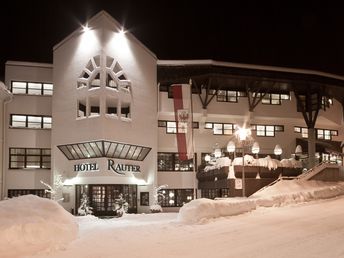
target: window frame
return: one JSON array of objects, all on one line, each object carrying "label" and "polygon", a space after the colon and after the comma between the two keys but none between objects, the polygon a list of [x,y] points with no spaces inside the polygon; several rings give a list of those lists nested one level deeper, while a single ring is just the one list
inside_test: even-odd
[{"label": "window frame", "polygon": [[[176,125],[176,121],[168,120],[158,120],[158,127],[166,128],[165,133],[168,134],[176,134],[177,132]],[[194,120],[193,125],[193,129],[198,129],[199,127],[199,122],[195,122]],[[173,125],[172,126],[168,126],[169,123]],[[169,128],[172,129],[176,129],[174,130],[169,130]],[[173,124],[174,122],[174,126]]]},{"label": "window frame", "polygon": [[[30,148],[14,147],[10,147],[9,150],[9,161],[8,168],[11,169],[51,169],[51,149],[49,148]],[[39,167],[28,167],[28,163],[31,162],[29,157],[39,157]],[[12,151],[15,150],[24,150],[23,154],[13,154]],[[12,162],[23,163],[23,166],[18,166],[12,167]],[[23,161],[13,161],[13,157],[23,157]],[[33,150],[39,150],[39,154],[28,154],[30,153],[28,152]],[[50,160],[48,161],[45,160],[46,157],[50,157]],[[45,154],[45,150],[46,151],[49,150],[49,154]],[[48,166],[43,165],[48,163]]]},{"label": "window frame", "polygon": [[[272,125],[256,124],[252,124],[251,126],[251,130],[254,131],[256,131],[256,136],[259,137],[274,137],[276,136],[276,132],[284,132],[284,125]],[[269,130],[268,129],[267,131],[268,127],[273,127],[273,131]],[[263,129],[262,130],[258,130],[258,127],[263,127]],[[263,132],[262,134],[258,134],[258,132]],[[271,133],[272,131],[272,135],[269,135],[269,131]]]},{"label": "window frame", "polygon": [[[236,124],[230,123],[212,122],[205,122],[204,127],[204,129],[212,129],[213,133],[213,135],[232,135],[236,132],[235,131]],[[226,133],[224,132],[231,129],[232,133]],[[220,133],[215,133],[215,129],[216,129],[222,132]],[[215,128],[215,125],[220,125],[221,128]],[[229,126],[233,128],[229,129],[231,128],[226,128],[225,130],[225,126]]]},{"label": "window frame", "polygon": [[[193,200],[194,197],[193,194],[194,189],[190,188],[174,188],[172,189],[162,189],[158,192],[160,193],[158,196],[158,201],[162,208],[163,207],[181,207],[185,204]],[[173,196],[170,196],[170,193],[173,193]],[[188,201],[187,197],[191,197]],[[162,194],[164,195],[162,197],[161,193]],[[173,205],[172,203],[171,201],[173,201]],[[185,199],[186,196],[186,200]]]},{"label": "window frame", "polygon": [[[40,115],[22,114],[10,114],[10,119],[9,128],[14,129],[51,129],[52,127],[52,116]],[[29,122],[30,124],[29,117],[36,117],[40,118],[41,121],[39,122],[40,126],[38,127],[29,127]],[[13,117],[16,116],[26,117],[25,118],[25,120],[20,122],[25,123],[25,126],[13,126],[13,122],[17,122],[18,121],[13,121]],[[49,118],[51,122],[47,123],[46,121],[45,123],[45,118]],[[34,123],[38,124],[38,123],[33,121],[30,123]],[[46,125],[48,124],[49,126],[47,127]]]},{"label": "window frame", "polygon": [[[42,82],[28,81],[12,80],[10,85],[10,91],[15,95],[19,95],[38,96],[52,96],[53,94],[54,88],[53,83],[49,82]],[[25,83],[25,88],[20,88],[26,91],[24,92],[26,93],[16,93],[12,90],[18,88],[12,85],[15,83]],[[40,88],[29,88],[30,84],[39,84],[40,86]],[[30,89],[36,91],[41,93],[39,94],[35,94],[29,93],[29,91]],[[52,89],[50,89],[46,88],[47,85],[51,86]],[[50,94],[46,94],[47,92],[52,93]]]},{"label": "window frame", "polygon": [[[179,160],[178,155],[179,155],[178,152],[158,152],[157,155],[157,171],[160,172],[193,172],[194,170],[193,166],[197,167],[197,153],[194,153],[194,157],[195,161],[194,163],[192,158],[186,161],[183,161]],[[166,169],[166,164],[165,167],[162,169],[160,168],[159,163],[161,159],[160,156],[161,154],[170,156],[169,159],[168,159],[171,164],[170,163],[170,168]],[[187,167],[188,165],[188,170],[180,170],[180,168],[177,170],[176,168],[178,165],[181,167],[185,166],[185,164],[179,165],[182,163],[187,163],[188,162]]]}]

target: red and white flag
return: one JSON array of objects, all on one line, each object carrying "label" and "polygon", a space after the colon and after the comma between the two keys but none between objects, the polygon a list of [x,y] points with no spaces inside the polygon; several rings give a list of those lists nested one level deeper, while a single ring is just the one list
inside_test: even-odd
[{"label": "red and white flag", "polygon": [[193,145],[193,137],[192,118],[191,85],[187,84],[175,84],[171,85],[173,94],[176,125],[176,130],[177,142],[179,157],[180,160],[185,160],[192,159],[194,154]]}]

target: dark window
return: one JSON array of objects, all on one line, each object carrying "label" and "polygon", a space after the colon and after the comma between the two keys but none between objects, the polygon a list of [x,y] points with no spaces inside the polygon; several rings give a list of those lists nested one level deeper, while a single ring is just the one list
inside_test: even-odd
[{"label": "dark window", "polygon": [[193,189],[162,189],[164,190],[160,190],[161,195],[159,195],[158,200],[161,206],[164,207],[180,207],[194,199],[193,198]]},{"label": "dark window", "polygon": [[140,205],[143,206],[149,206],[149,192],[140,192]]},{"label": "dark window", "polygon": [[18,197],[24,195],[28,195],[30,194],[40,196],[38,197],[50,198],[50,194],[45,192],[45,189],[8,189],[8,198]]},{"label": "dark window", "polygon": [[215,199],[217,197],[229,197],[229,189],[227,188],[220,188],[218,189],[201,189],[201,194],[202,198]]},{"label": "dark window", "polygon": [[9,168],[12,169],[20,169],[29,168],[40,169],[38,168],[45,169],[50,169],[51,165],[51,150],[47,148],[48,149],[36,148],[10,148],[9,151]]},{"label": "dark window", "polygon": [[[193,171],[193,159],[188,159],[190,160],[183,161],[179,159],[179,154],[177,153],[169,153],[159,152],[158,155],[158,171],[177,171],[181,172],[186,171]],[[195,153],[195,158],[197,162],[197,160],[196,155]]]}]

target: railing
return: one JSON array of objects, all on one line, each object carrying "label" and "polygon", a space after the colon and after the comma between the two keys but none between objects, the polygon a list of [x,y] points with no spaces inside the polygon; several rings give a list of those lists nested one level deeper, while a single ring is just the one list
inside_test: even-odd
[{"label": "railing", "polygon": [[325,161],[323,161],[312,168],[308,170],[304,173],[303,173],[296,178],[298,180],[305,180],[309,179],[322,171],[326,168],[333,167],[338,167],[338,165],[336,164],[329,163]]},{"label": "railing", "polygon": [[286,180],[292,180],[298,178],[296,177],[289,177],[281,176],[274,181],[267,185],[263,187],[254,193],[257,193],[264,190],[265,189],[279,182],[279,181]]}]

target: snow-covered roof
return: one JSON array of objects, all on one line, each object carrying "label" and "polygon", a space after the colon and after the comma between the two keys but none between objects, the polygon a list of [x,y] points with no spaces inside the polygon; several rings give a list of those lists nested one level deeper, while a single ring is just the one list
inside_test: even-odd
[{"label": "snow-covered roof", "polygon": [[198,60],[158,60],[157,64],[160,66],[177,66],[200,65],[207,65],[238,68],[250,69],[281,72],[294,73],[309,75],[314,75],[326,77],[344,81],[344,76],[324,72],[315,70],[304,69],[292,68],[273,66],[260,65],[252,64],[237,63],[229,62],[218,61],[209,59],[202,59]]}]

